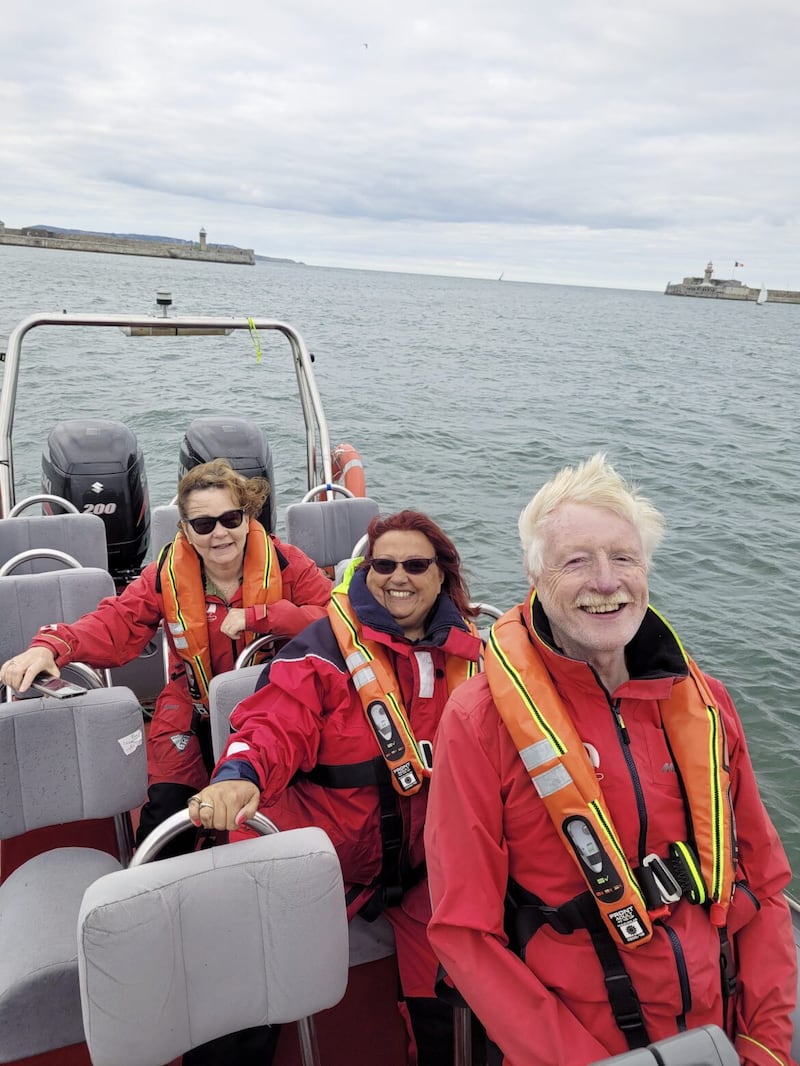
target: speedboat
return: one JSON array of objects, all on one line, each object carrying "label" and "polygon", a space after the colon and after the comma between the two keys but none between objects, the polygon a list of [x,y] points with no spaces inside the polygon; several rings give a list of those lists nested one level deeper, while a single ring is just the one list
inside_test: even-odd
[{"label": "speedboat", "polygon": [[[18,499],[12,438],[19,376],[26,340],[39,328],[122,330],[134,346],[138,337],[169,345],[170,338],[221,336],[247,332],[260,354],[260,336],[276,334],[286,341],[297,384],[305,458],[304,491],[286,510],[286,540],[294,539],[321,565],[334,568],[356,554],[368,519],[378,509],[368,497],[361,455],[351,443],[333,445],[313,371],[313,360],[300,333],[287,323],[265,318],[235,318],[167,314],[172,298],[158,294],[159,315],[35,313],[21,322],[9,336],[0,399],[0,534],[12,524],[12,532],[35,529],[36,523],[23,521],[36,506],[45,516],[31,536],[44,540],[4,554],[0,535],[0,584],[18,570],[34,573],[60,566],[96,568],[70,552],[46,543],[42,525],[66,511],[93,515],[95,527],[101,522],[106,565],[115,589],[121,589],[174,533],[177,508],[169,498],[151,506],[143,454],[133,428],[120,421],[73,416],[54,425],[42,445],[42,491]],[[407,1066],[409,1052],[406,1034],[397,1010],[391,938],[379,923],[372,929],[360,928],[361,943],[355,949],[351,938],[348,991],[340,1003],[316,1016],[324,1066]],[[271,446],[260,427],[248,419],[225,417],[188,419],[178,459],[179,472],[224,453],[241,472],[263,476],[273,483]],[[63,845],[99,848],[130,862],[130,826],[106,818],[26,833],[0,843],[0,886],[32,857]],[[164,656],[157,641],[134,662],[99,679],[78,671],[78,685],[110,684],[133,691],[145,717],[164,681]],[[325,534],[327,518],[343,500],[363,501],[355,525],[348,525],[346,542],[302,542],[308,523],[291,520],[311,510],[320,521],[315,528]],[[80,1041],[15,1058],[4,1056],[0,1039],[0,1062],[16,1062],[18,1066],[86,1066],[91,1062],[86,1044]],[[294,1066],[307,1051],[301,1033],[297,1040],[281,1037],[275,1066]],[[456,1045],[460,1063],[469,1063],[469,1034],[462,1016]],[[260,518],[271,531],[276,532],[276,499],[271,495]],[[800,955],[800,905],[790,899],[796,952]],[[246,654],[236,666],[252,670],[253,654]],[[19,648],[0,646],[0,662]],[[501,613],[489,605],[481,605],[489,618]],[[46,1028],[48,1021],[37,1016],[29,1024]]]}]

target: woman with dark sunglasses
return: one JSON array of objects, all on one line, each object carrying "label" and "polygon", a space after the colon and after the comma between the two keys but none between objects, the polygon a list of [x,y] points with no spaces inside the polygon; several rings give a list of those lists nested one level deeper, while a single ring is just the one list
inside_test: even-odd
[{"label": "woman with dark sunglasses", "polygon": [[[426,938],[430,910],[423,843],[432,744],[449,692],[477,671],[481,648],[456,547],[434,521],[417,511],[404,511],[370,522],[365,559],[354,566],[333,594],[327,618],[315,623],[277,653],[252,696],[240,703],[232,718],[233,734],[209,784],[188,802],[194,823],[232,831],[261,807],[281,830],[316,824],[326,830],[337,849],[346,883],[348,914],[373,918],[383,911],[394,928],[400,985],[417,1050],[417,1066],[442,1066],[453,1061],[452,1012],[434,993],[437,963]],[[275,1034],[264,1031],[262,1045],[249,1056],[240,1033],[183,1056],[186,1066],[206,1066],[212,1062],[264,1063]]]},{"label": "woman with dark sunglasses", "polygon": [[[77,660],[99,668],[120,666],[134,659],[155,636],[162,619],[170,650],[170,680],[158,697],[148,737],[148,800],[142,809],[137,837],[140,842],[155,826],[186,805],[187,798],[208,782],[213,763],[208,710],[208,684],[214,675],[232,669],[239,653],[258,635],[268,633],[290,639],[311,622],[324,616],[331,591],[331,581],[298,547],[282,543],[256,520],[270,489],[264,478],[245,478],[223,458],[191,468],[179,482],[177,500],[180,519],[177,535],[120,595],[103,600],[96,610],[70,625],[60,623],[42,628],[26,651],[4,664],[0,677],[17,691],[25,691],[40,671],[57,676],[60,667]],[[162,851],[161,856],[186,851],[193,846],[192,834],[184,833]]]}]

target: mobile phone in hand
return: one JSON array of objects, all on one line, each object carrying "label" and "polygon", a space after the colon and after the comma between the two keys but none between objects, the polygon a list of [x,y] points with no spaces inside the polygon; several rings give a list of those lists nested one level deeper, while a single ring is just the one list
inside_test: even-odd
[{"label": "mobile phone in hand", "polygon": [[61,678],[44,673],[39,673],[33,681],[32,687],[43,694],[61,699],[83,694],[88,690],[78,685],[68,682]]}]

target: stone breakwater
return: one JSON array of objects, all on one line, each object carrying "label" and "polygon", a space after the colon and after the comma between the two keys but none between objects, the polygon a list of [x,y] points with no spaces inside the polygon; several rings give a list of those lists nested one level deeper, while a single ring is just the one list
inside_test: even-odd
[{"label": "stone breakwater", "polygon": [[[704,283],[702,279],[691,278],[679,283],[671,283],[666,286],[665,294],[676,296],[731,300],[745,302],[757,302],[761,289],[740,284],[729,285],[722,282]],[[774,303],[800,304],[800,291],[768,289],[765,302]]]},{"label": "stone breakwater", "polygon": [[52,249],[154,257],[249,265],[255,265],[255,251],[234,246],[205,243],[201,236],[201,242],[172,242],[108,235],[54,232],[43,230],[23,230],[4,227],[0,229],[0,245],[16,245]]}]

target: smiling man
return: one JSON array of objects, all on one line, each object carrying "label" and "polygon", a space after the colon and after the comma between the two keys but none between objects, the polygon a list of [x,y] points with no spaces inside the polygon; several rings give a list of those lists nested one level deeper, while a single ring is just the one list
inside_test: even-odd
[{"label": "smiling man", "polygon": [[790,916],[782,892],[791,877],[786,856],[759,796],[739,717],[723,684],[699,670],[666,620],[648,605],[648,571],[663,530],[663,516],[598,454],[577,468],[565,468],[541,489],[521,514],[519,526],[531,593],[494,625],[486,651],[485,674],[460,687],[448,701],[437,736],[425,839],[433,907],[429,937],[451,979],[488,1030],[499,1063],[516,1066],[582,1066],[688,1029],[716,1023],[727,1031],[745,1065],[788,1066],[796,988],[796,963]]}]

